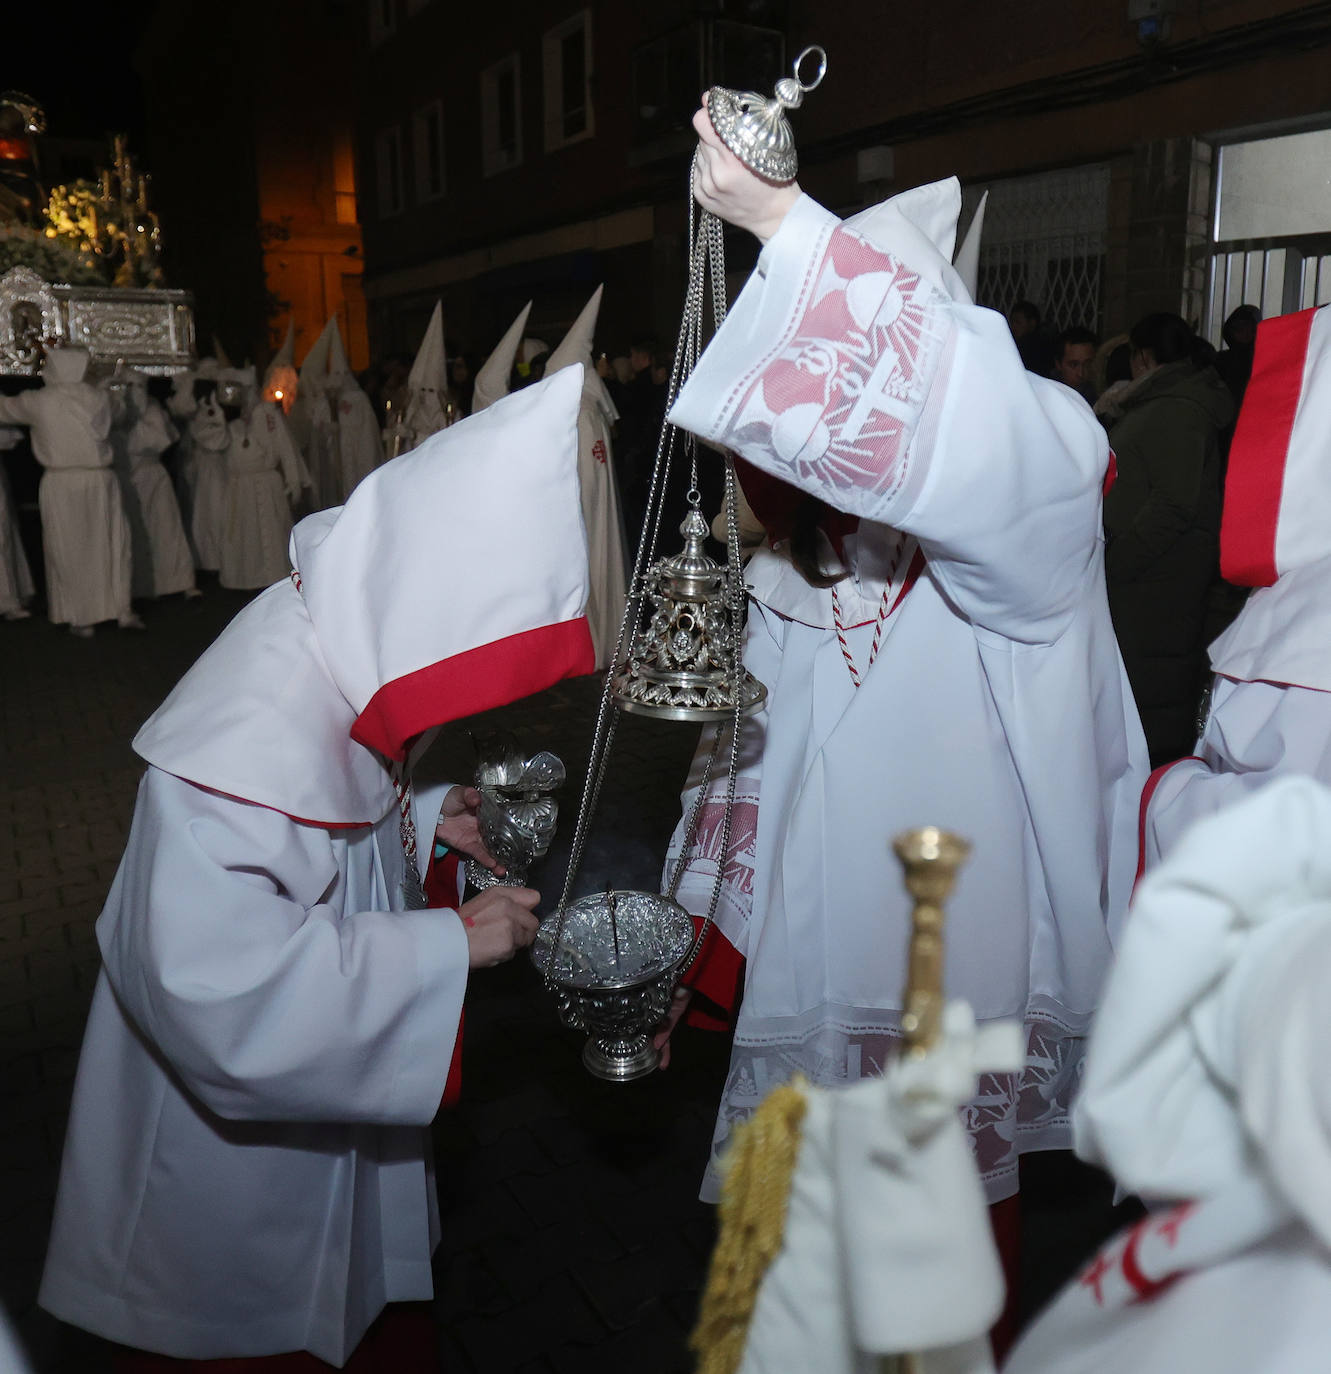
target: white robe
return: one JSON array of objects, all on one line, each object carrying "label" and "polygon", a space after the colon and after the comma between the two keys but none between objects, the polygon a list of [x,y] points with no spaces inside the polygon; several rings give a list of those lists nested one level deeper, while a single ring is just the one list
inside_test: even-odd
[{"label": "white robe", "polygon": [[1023,1337],[1005,1365],[1005,1374],[1249,1374],[1301,1374],[1326,1367],[1326,1315],[1331,1305],[1331,1097],[1326,1088],[1327,986],[1331,966],[1331,791],[1305,778],[1285,777],[1195,826],[1139,886],[1093,1036],[1075,1121],[1077,1151],[1158,1210],[1101,1249]]},{"label": "white robe", "polygon": [[236,589],[259,589],[285,576],[289,570],[288,543],[292,526],[290,501],[299,495],[301,474],[299,462],[279,418],[266,402],[256,405],[249,416],[230,422],[227,455],[226,518],[220,554],[220,585]]},{"label": "white robe", "polygon": [[[862,520],[837,597],[864,686],[853,686],[833,621],[831,593],[810,588],[779,550],[758,553],[745,573],[753,597],[744,661],[770,692],[765,708],[745,725],[735,825],[717,924],[748,964],[705,1197],[717,1196],[716,1162],[734,1124],[797,1069],[824,1086],[879,1073],[899,1031],[910,913],[890,837],[917,824],[938,824],[970,838],[974,850],[948,903],[947,993],[970,1002],[978,1020],[1024,1019],[1029,1043],[1023,1075],[986,1075],[966,1117],[990,1201],[1014,1192],[1019,1151],[1065,1146],[1086,1033],[1135,871],[1137,803],[1148,760],[1105,602],[1100,512],[1107,443],[1089,408],[1070,390],[1026,374],[1001,316],[972,306],[948,261],[960,196],[954,181],[909,193],[845,225],[806,197],[793,208],[672,411],[674,421]],[[679,895],[691,912],[705,913],[719,854],[719,788],[715,783]],[[896,609],[883,621],[882,655],[867,669],[877,612],[890,579]],[[901,597],[915,539],[923,556],[923,573]]]},{"label": "white robe", "polygon": [[[104,962],[85,1035],[40,1302],[55,1315],[125,1344],[187,1358],[258,1355],[302,1348],[340,1365],[385,1302],[432,1297],[430,1258],[439,1230],[427,1131],[443,1092],[467,978],[466,932],[452,911],[399,911],[403,862],[395,810],[376,827],[331,830],[295,822],[275,810],[226,798],[151,767],[142,783],[129,846],[97,929]],[[418,831],[430,835],[441,796],[418,797]]]},{"label": "white robe", "polygon": [[[345,507],[302,520],[290,541],[297,571],[248,603],[134,739],[148,765],[124,858],[97,928],[103,964],[80,1062],[40,1303],[65,1320],[121,1342],[188,1359],[264,1355],[303,1349],[340,1366],[385,1302],[431,1297],[430,1255],[439,1233],[426,1128],[437,1110],[450,1063],[469,963],[466,931],[452,910],[401,910],[405,859],[388,759],[408,772],[436,726],[591,670],[584,546],[576,483],[575,420],[580,376],[548,381],[372,475]],[[521,552],[481,582],[447,583],[451,559],[469,567],[509,534]],[[414,815],[422,873],[442,793],[417,779]],[[467,511],[447,540],[437,535],[440,509]]]},{"label": "white robe", "polygon": [[16,512],[2,455],[22,437],[18,430],[0,427],[0,615],[10,615],[20,612],[35,593],[35,587],[22,543]]},{"label": "white robe", "polygon": [[161,456],[176,440],[179,434],[158,402],[145,394],[130,402],[134,410],[127,424],[112,431],[125,510],[130,525],[133,553],[133,593],[135,597],[158,597],[191,589],[195,583],[193,558],[185,535],[180,510]]},{"label": "white robe", "polygon": [[109,398],[82,379],[87,361],[74,350],[55,350],[48,356],[43,387],[0,399],[0,420],[30,426],[34,456],[44,469],[38,495],[42,524],[49,618],[55,624],[92,625],[109,619],[126,620],[131,614],[131,537],[112,463]]},{"label": "white robe", "polygon": [[227,470],[226,455],[230,440],[228,423],[214,400],[199,408],[191,424],[191,445],[194,473],[194,494],[192,524],[192,536],[198,568],[213,572],[220,568],[227,513]]}]

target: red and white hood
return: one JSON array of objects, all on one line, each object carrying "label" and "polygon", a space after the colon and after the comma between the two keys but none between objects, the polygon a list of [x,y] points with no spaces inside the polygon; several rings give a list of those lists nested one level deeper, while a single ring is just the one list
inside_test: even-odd
[{"label": "red and white hood", "polygon": [[1331,311],[1324,308],[1274,318],[1259,325],[1253,369],[1230,449],[1221,535],[1221,571],[1228,581],[1257,588],[1234,623],[1210,648],[1213,671],[1240,680],[1263,680],[1331,691],[1331,472]]},{"label": "red and white hood", "polygon": [[290,541],[295,574],[252,602],[185,676],[133,743],[147,762],[201,785],[325,826],[374,823],[394,804],[384,759],[404,759],[412,738],[435,726],[518,699],[564,678],[593,671],[592,645],[583,613],[587,597],[587,556],[576,467],[581,368],[570,368],[434,436],[415,450],[367,475],[345,505],[301,520]]},{"label": "red and white hood", "polygon": [[1316,309],[1270,319],[1259,326],[1253,368],[1230,450],[1221,538],[1222,574],[1233,583],[1254,587],[1269,586],[1286,573],[1326,557],[1331,546],[1331,310]]}]

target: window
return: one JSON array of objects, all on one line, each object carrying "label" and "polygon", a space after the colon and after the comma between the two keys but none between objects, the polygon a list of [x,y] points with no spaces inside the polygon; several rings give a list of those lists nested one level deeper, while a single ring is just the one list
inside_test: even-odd
[{"label": "window", "polygon": [[1224,145],[1218,149],[1215,201],[1203,334],[1216,346],[1221,345],[1223,324],[1230,313],[1240,305],[1254,305],[1265,318],[1331,302],[1331,179],[1324,172],[1331,154],[1331,130],[1324,129]]},{"label": "window", "polygon": [[482,131],[483,135],[482,162],[484,176],[489,177],[516,166],[522,162],[520,83],[520,60],[517,53],[513,53],[481,72]]},{"label": "window", "polygon": [[381,131],[376,137],[375,146],[379,217],[385,218],[398,214],[403,208],[403,179],[401,130],[396,126]]},{"label": "window", "polygon": [[[1110,170],[1108,162],[992,181],[980,249],[977,303],[1005,313],[1017,300],[1030,299],[1060,327],[1079,324],[1098,331],[1101,326],[1108,233]],[[963,214],[972,213],[982,188],[974,185],[963,196]]]},{"label": "window", "polygon": [[337,223],[354,224],[358,223],[355,176],[355,164],[352,140],[349,131],[338,131],[335,137],[333,156],[333,174],[335,219]]},{"label": "window", "polygon": [[552,150],[591,136],[594,131],[591,100],[592,50],[589,12],[584,9],[544,35],[543,46],[545,121],[545,148]]},{"label": "window", "polygon": [[397,27],[397,0],[369,0],[369,18],[370,40],[372,46],[380,44],[395,32]]},{"label": "window", "polygon": [[437,100],[417,111],[413,123],[413,143],[416,201],[423,203],[441,198],[445,192],[444,169],[443,111],[441,102]]}]

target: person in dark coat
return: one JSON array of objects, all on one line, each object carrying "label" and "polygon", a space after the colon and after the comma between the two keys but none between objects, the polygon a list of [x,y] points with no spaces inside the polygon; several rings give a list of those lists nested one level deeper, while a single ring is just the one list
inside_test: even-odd
[{"label": "person in dark coat", "polygon": [[1221,432],[1233,421],[1234,401],[1187,324],[1179,316],[1163,312],[1147,316],[1131,330],[1131,367],[1138,384],[1123,400],[1122,413],[1108,433],[1117,462],[1117,477],[1104,502],[1107,589],[1115,630],[1145,731],[1153,767],[1189,753],[1196,737],[1196,713],[1206,678],[1206,608],[1209,589],[1217,572],[1220,517]]}]

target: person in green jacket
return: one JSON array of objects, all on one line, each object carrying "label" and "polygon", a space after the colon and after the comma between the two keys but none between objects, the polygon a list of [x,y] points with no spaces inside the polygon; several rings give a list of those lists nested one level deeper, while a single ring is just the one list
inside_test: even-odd
[{"label": "person in green jacket", "polygon": [[1130,333],[1133,386],[1120,402],[1121,414],[1108,433],[1118,474],[1104,501],[1107,589],[1114,626],[1146,736],[1153,767],[1190,753],[1196,737],[1196,715],[1206,676],[1205,616],[1209,590],[1217,572],[1221,501],[1221,434],[1234,418],[1234,399],[1210,363],[1210,352],[1180,316],[1162,312],[1145,316]]}]

